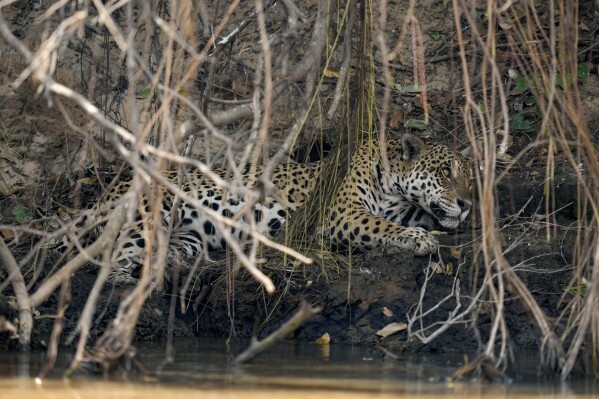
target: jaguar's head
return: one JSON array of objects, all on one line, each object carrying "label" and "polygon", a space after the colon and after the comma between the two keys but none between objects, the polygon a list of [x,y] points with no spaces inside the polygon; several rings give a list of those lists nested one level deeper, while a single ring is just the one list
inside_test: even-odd
[{"label": "jaguar's head", "polygon": [[393,151],[389,151],[389,160],[391,172],[394,176],[393,185],[398,194],[403,196],[412,203],[419,206],[434,217],[441,226],[454,229],[468,216],[472,203],[471,198],[472,164],[460,154],[441,144],[428,144],[418,137],[411,134],[404,134],[401,140],[401,144]]}]

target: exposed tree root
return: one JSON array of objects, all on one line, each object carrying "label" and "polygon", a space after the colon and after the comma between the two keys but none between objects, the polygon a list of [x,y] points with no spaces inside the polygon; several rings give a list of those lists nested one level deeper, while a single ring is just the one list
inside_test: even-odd
[{"label": "exposed tree root", "polygon": [[18,328],[19,344],[22,350],[28,350],[30,343],[33,324],[32,309],[31,303],[22,273],[17,263],[11,253],[2,239],[0,237],[0,260],[7,272],[11,281],[19,309],[19,324]]}]

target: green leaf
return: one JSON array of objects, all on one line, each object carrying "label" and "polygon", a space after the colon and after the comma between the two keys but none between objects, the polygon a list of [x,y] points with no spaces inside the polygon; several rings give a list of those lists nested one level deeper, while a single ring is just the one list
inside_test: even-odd
[{"label": "green leaf", "polygon": [[556,76],[556,83],[559,88],[563,90],[564,90],[569,86],[571,85],[573,78],[572,80],[572,75],[568,72],[565,77],[565,82],[561,75]]},{"label": "green leaf", "polygon": [[497,158],[501,161],[505,163],[508,163],[512,161],[513,159],[514,158],[510,155],[505,153],[503,154],[497,154]]},{"label": "green leaf", "polygon": [[589,69],[588,64],[584,63],[580,63],[582,64],[578,64],[577,75],[578,73],[578,78],[581,82],[585,82],[587,78],[589,75]]},{"label": "green leaf", "polygon": [[12,213],[16,220],[20,223],[26,222],[32,219],[32,213],[30,209],[22,205],[17,205],[12,208]]},{"label": "green leaf", "polygon": [[524,96],[524,97],[523,101],[525,105],[529,106],[537,103],[534,96],[529,94],[529,95]]},{"label": "green leaf", "polygon": [[559,88],[563,90],[564,88],[564,84],[562,79],[561,76],[558,75],[556,78],[556,84]]},{"label": "green leaf", "polygon": [[528,91],[529,87],[525,77],[523,76],[518,76],[520,77],[516,78],[515,83],[518,90],[520,90],[521,93],[526,93],[524,92]]},{"label": "green leaf", "polygon": [[424,120],[414,119],[408,119],[404,124],[405,129],[406,128],[411,128],[419,130],[425,130],[428,128],[428,124],[426,124]]},{"label": "green leaf", "polygon": [[136,98],[139,99],[143,100],[148,98],[149,97],[151,93],[151,89],[149,88],[144,88],[136,94]]},{"label": "green leaf", "polygon": [[442,36],[441,32],[435,31],[427,31],[428,35],[434,40],[432,41],[438,41],[440,40]]},{"label": "green leaf", "polygon": [[393,87],[398,91],[403,94],[408,94],[419,93],[421,92],[421,88],[419,84],[413,85],[407,85],[403,86],[400,84],[395,84]]},{"label": "green leaf", "polygon": [[523,114],[518,114],[510,119],[510,125],[512,130],[523,133],[527,133],[535,131],[534,123],[530,120],[525,118]]},{"label": "green leaf", "polygon": [[443,0],[443,6],[446,10],[451,0]]},{"label": "green leaf", "polygon": [[569,293],[575,296],[581,296],[582,298],[586,297],[588,288],[586,284],[580,284],[582,285],[570,287],[569,290],[568,288]]}]

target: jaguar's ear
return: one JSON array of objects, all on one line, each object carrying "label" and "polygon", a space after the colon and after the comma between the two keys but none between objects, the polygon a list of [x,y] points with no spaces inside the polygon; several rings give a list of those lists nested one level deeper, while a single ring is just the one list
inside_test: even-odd
[{"label": "jaguar's ear", "polygon": [[402,137],[402,159],[405,161],[412,161],[419,157],[421,153],[425,146],[424,142],[418,137],[414,135],[409,133],[405,133]]}]

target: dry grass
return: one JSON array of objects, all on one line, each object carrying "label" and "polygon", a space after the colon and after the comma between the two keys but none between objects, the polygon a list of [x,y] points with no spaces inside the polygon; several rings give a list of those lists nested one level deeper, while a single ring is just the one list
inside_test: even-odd
[{"label": "dry grass", "polygon": [[[496,3],[488,3],[486,31],[481,31],[482,25],[473,19],[469,12],[470,4],[463,1],[453,1],[453,7],[466,91],[466,104],[464,110],[467,134],[473,148],[473,158],[480,167],[476,169],[478,193],[481,204],[482,238],[481,249],[487,276],[494,276],[485,283],[495,311],[493,329],[485,350],[487,358],[496,360],[496,366],[506,362],[508,330],[505,323],[504,304],[506,289],[518,296],[529,311],[542,335],[541,355],[543,368],[559,372],[564,379],[571,373],[584,340],[597,352],[598,347],[595,337],[588,343],[588,338],[597,336],[596,290],[598,281],[594,259],[597,246],[597,187],[599,172],[596,153],[583,116],[578,80],[577,5],[559,1],[539,4],[507,3],[501,8]],[[505,39],[515,62],[517,74],[525,78],[542,116],[535,145],[547,147],[546,206],[548,220],[552,220],[554,155],[559,151],[567,160],[580,185],[579,227],[572,285],[577,287],[584,280],[590,288],[585,297],[576,297],[568,304],[568,309],[577,315],[570,319],[570,328],[565,336],[558,337],[555,324],[549,320],[503,254],[504,249],[497,234],[496,210],[499,202],[495,195],[497,158],[509,148],[510,134],[510,112],[503,75],[494,57],[498,50],[497,38]],[[480,85],[481,93],[475,95],[470,88]],[[547,239],[555,234],[547,223]],[[580,172],[579,163],[585,164],[586,176]],[[590,218],[582,211],[589,210]],[[484,113],[479,104],[484,104]]]}]

